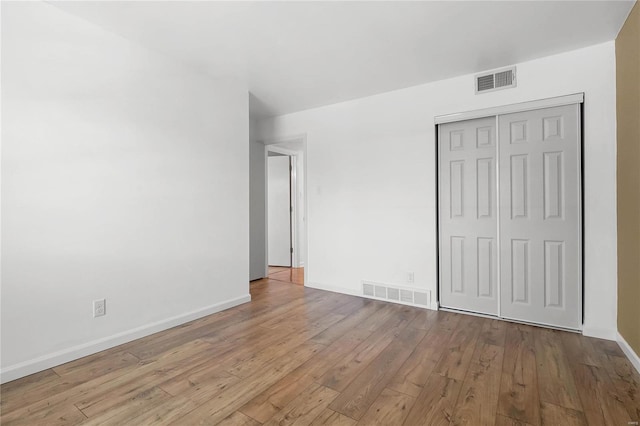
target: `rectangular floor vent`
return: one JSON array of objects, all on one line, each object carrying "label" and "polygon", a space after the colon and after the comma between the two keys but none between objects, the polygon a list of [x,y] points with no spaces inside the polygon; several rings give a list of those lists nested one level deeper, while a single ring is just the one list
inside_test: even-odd
[{"label": "rectangular floor vent", "polygon": [[431,292],[429,291],[420,290],[367,281],[362,281],[362,294],[367,297],[415,306],[431,308]]}]

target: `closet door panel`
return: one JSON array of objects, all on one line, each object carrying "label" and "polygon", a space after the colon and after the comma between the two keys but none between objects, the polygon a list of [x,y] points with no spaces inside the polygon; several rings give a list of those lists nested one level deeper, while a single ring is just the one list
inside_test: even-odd
[{"label": "closet door panel", "polygon": [[500,211],[501,317],[572,329],[580,329],[582,313],[581,255],[580,238],[581,227],[580,194],[580,142],[578,105],[564,106],[499,116]]},{"label": "closet door panel", "polygon": [[495,117],[445,124],[439,126],[439,206],[440,242],[440,303],[444,307],[497,315],[497,249],[496,138]]}]

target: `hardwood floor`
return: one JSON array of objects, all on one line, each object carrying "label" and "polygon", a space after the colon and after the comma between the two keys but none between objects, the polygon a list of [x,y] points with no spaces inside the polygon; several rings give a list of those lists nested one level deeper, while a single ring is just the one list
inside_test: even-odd
[{"label": "hardwood floor", "polygon": [[272,280],[276,280],[300,285],[304,285],[304,268],[293,268],[285,267],[269,266],[268,274],[268,278]]},{"label": "hardwood floor", "polygon": [[640,420],[640,377],[615,343],[563,332],[452,313],[430,311],[316,290],[273,279],[265,279],[251,283],[252,302],[0,386],[3,425],[145,425],[150,424],[303,425],[625,425]]}]

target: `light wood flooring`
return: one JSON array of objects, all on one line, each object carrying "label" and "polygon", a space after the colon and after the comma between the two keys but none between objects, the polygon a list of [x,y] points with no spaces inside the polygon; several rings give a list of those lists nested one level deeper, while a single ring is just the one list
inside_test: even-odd
[{"label": "light wood flooring", "polygon": [[451,313],[430,311],[316,290],[272,279],[265,279],[251,283],[252,302],[1,386],[2,425],[145,425],[149,424],[310,425],[624,425],[640,420],[640,378],[615,343],[568,333]]},{"label": "light wood flooring", "polygon": [[272,280],[287,282],[300,285],[304,285],[304,268],[293,268],[287,267],[269,266],[268,271],[268,278]]}]

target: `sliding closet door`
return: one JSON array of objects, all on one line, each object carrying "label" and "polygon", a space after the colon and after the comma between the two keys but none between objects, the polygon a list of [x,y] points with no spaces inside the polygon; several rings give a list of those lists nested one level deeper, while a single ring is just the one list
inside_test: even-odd
[{"label": "sliding closet door", "polygon": [[439,125],[439,213],[440,235],[440,302],[442,306],[494,315],[497,314],[497,244],[496,233],[497,225],[496,212],[496,144],[495,117]]},{"label": "sliding closet door", "polygon": [[581,280],[580,141],[579,105],[564,106],[499,116],[500,219],[501,317],[578,330],[581,324],[582,290]]}]

